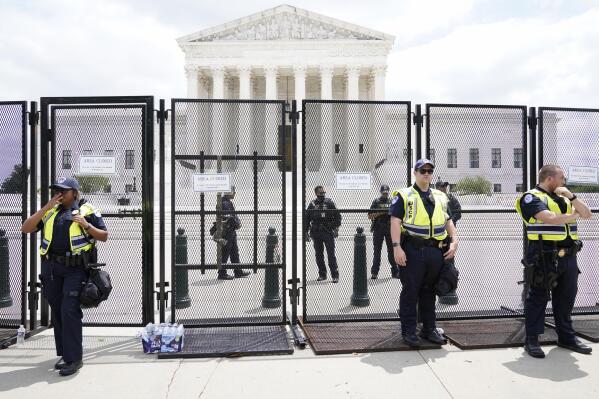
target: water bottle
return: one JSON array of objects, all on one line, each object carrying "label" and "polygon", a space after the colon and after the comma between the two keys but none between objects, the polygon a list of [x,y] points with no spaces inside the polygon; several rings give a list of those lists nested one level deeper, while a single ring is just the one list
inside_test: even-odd
[{"label": "water bottle", "polygon": [[25,337],[26,331],[23,325],[20,325],[20,326],[17,331],[17,343],[16,341],[17,346],[20,346],[24,344]]}]

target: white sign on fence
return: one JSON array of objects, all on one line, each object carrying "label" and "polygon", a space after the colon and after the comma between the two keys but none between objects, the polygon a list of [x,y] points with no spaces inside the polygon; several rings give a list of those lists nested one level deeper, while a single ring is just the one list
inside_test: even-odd
[{"label": "white sign on fence", "polygon": [[576,183],[589,184],[595,184],[599,183],[598,178],[598,167],[569,166],[568,171],[568,182]]},{"label": "white sign on fence", "polygon": [[79,161],[79,175],[112,175],[116,174],[116,160],[114,156],[80,156]]},{"label": "white sign on fence", "polygon": [[196,192],[231,192],[231,174],[214,174],[204,173],[202,174],[193,174],[193,190]]},{"label": "white sign on fence", "polygon": [[336,173],[336,184],[335,188],[338,190],[371,190],[371,174],[367,173]]}]

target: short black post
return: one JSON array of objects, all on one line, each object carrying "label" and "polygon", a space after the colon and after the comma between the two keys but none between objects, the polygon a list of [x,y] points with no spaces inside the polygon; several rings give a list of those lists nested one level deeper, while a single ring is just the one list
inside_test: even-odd
[{"label": "short black post", "polygon": [[266,261],[267,265],[265,272],[264,295],[262,301],[262,306],[265,308],[277,308],[281,306],[281,300],[279,294],[279,268],[275,263],[280,263],[280,259],[274,255],[278,244],[278,237],[275,233],[276,231],[274,227],[269,227],[268,231],[268,235],[266,238]]},{"label": "short black post", "polygon": [[9,307],[13,305],[13,301],[10,295],[10,266],[8,240],[6,236],[6,230],[0,230],[0,308]]},{"label": "short black post", "polygon": [[[175,305],[176,309],[182,309],[190,307],[191,303],[191,300],[189,296],[188,270],[179,267],[175,267],[175,283],[176,281],[175,290],[176,294],[175,299]],[[175,263],[178,265],[188,264],[187,235],[186,237],[184,229],[180,227],[177,230],[177,235],[175,239],[176,250],[175,257]]]},{"label": "short black post", "polygon": [[363,227],[356,227],[357,234],[354,237],[354,263],[353,286],[353,293],[351,297],[351,305],[361,307],[368,306],[370,303],[370,299],[368,293],[366,255],[366,238]]}]

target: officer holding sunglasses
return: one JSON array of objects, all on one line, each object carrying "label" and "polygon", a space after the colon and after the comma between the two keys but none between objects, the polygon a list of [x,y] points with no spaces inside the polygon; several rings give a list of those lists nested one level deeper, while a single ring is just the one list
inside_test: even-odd
[{"label": "officer holding sunglasses", "polygon": [[[457,233],[454,225],[448,214],[448,199],[446,194],[430,187],[434,170],[434,163],[427,159],[421,159],[416,162],[414,169],[415,185],[394,192],[389,212],[391,216],[391,232],[395,260],[399,267],[400,279],[402,283],[399,311],[403,339],[405,343],[412,347],[421,347],[421,337],[432,343],[443,345],[446,341],[436,330],[435,304],[436,298],[434,287],[438,279],[445,260],[452,258],[457,248]],[[417,322],[417,307],[422,321],[422,329],[418,336],[416,332]]]},{"label": "officer holding sunglasses", "polygon": [[94,208],[89,202],[79,197],[80,186],[76,179],[61,177],[51,186],[52,198],[46,205],[26,220],[20,230],[24,233],[34,233],[42,230],[42,239],[40,248],[42,293],[47,299],[51,307],[57,355],[61,357],[55,365],[61,376],[73,375],[82,365],[82,311],[80,306],[79,295],[87,276],[85,266],[89,263],[95,263],[95,241],[106,241],[108,236],[107,229],[99,211]]}]

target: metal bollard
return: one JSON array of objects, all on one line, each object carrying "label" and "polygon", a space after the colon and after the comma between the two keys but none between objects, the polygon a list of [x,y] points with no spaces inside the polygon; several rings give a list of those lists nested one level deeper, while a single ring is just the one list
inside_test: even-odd
[{"label": "metal bollard", "polygon": [[9,307],[13,305],[13,301],[10,295],[10,265],[8,241],[5,230],[0,230],[0,308]]},{"label": "metal bollard", "polygon": [[353,286],[353,293],[351,297],[351,305],[361,307],[368,306],[370,303],[370,299],[368,293],[366,255],[366,236],[363,234],[364,230],[361,226],[356,228],[357,233],[354,237],[354,263]]},{"label": "metal bollard", "polygon": [[[265,270],[264,295],[262,301],[262,306],[265,308],[277,308],[281,306],[281,300],[279,294],[279,267],[269,265]],[[269,227],[268,231],[268,235],[266,238],[266,263],[269,264],[280,263],[280,258],[274,254],[278,244],[278,237],[275,233],[276,231],[274,227]]]},{"label": "metal bollard", "polygon": [[[190,307],[191,303],[191,299],[189,296],[188,271],[187,269],[179,268],[175,267],[175,279],[176,283],[175,288],[176,295],[175,300],[175,309],[182,309]],[[183,228],[177,228],[177,235],[175,241],[176,250],[175,255],[175,264],[187,264],[188,262],[187,237]]]}]

